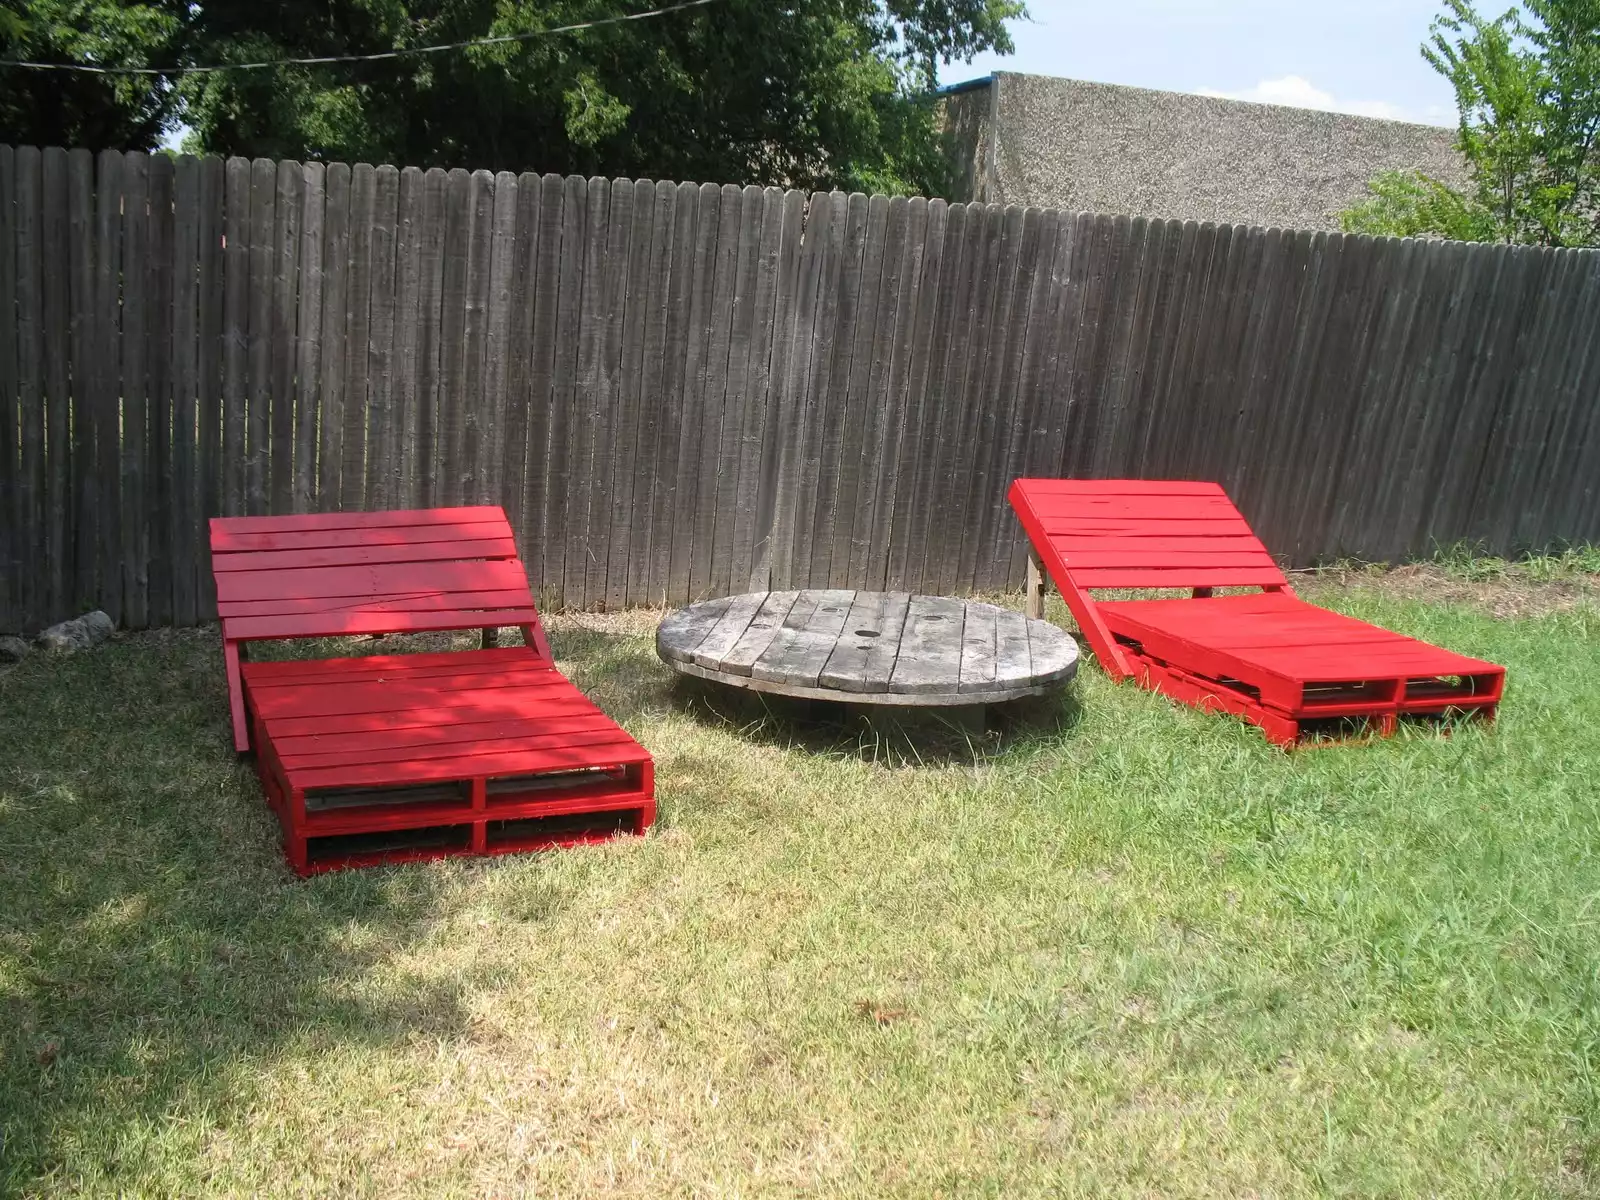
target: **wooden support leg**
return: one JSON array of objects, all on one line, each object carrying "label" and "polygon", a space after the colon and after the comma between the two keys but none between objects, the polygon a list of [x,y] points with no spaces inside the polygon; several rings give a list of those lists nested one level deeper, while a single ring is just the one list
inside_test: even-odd
[{"label": "wooden support leg", "polygon": [[1041,563],[1036,553],[1030,549],[1027,564],[1026,603],[1026,616],[1031,619],[1042,619],[1044,614],[1045,578]]},{"label": "wooden support leg", "polygon": [[486,649],[497,647],[498,629],[493,627],[484,627],[481,632],[481,648]]},{"label": "wooden support leg", "polygon": [[248,752],[250,746],[249,733],[242,687],[242,674],[240,662],[240,646],[238,642],[224,641],[224,651],[234,745],[236,752],[242,754]]}]

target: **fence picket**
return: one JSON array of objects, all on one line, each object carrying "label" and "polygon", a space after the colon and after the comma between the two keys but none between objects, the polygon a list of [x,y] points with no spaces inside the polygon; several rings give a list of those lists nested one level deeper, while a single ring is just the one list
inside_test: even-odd
[{"label": "fence picket", "polygon": [[543,604],[616,608],[769,587],[818,586],[964,591],[1016,585],[1026,548],[1003,495],[1019,474],[1219,478],[1274,550],[1298,565],[1337,555],[1389,560],[1460,540],[1502,555],[1600,537],[1600,349],[1580,334],[1600,310],[1600,256],[1593,251],[1469,246],[758,187],[0,147],[0,304],[15,317],[0,334],[0,628],[29,631],[97,604],[127,627],[193,623],[215,615],[205,524],[212,514],[489,502],[505,505]]}]

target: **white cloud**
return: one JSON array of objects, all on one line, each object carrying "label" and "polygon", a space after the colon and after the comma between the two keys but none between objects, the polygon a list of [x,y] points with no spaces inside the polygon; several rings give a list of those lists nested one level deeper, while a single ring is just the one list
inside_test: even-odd
[{"label": "white cloud", "polygon": [[1289,75],[1274,79],[1264,79],[1248,90],[1235,92],[1206,88],[1199,89],[1201,95],[1263,104],[1280,105],[1400,121],[1438,121],[1441,114],[1415,114],[1397,105],[1382,100],[1342,100],[1319,88],[1303,77]]}]

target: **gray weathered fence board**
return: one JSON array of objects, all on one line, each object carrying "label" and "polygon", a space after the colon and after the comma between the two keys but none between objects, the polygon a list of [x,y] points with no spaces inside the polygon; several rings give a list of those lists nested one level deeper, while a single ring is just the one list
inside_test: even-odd
[{"label": "gray weathered fence board", "polygon": [[396,242],[398,222],[399,174],[392,166],[382,166],[375,170],[370,238],[368,248],[370,271],[369,276],[367,378],[367,453],[364,489],[364,506],[371,509],[398,508],[398,422],[393,393],[396,292]]},{"label": "gray weathered fence board", "polygon": [[45,452],[43,462],[44,547],[43,576],[47,585],[44,602],[49,611],[64,611],[71,582],[73,547],[67,536],[71,477],[69,429],[70,425],[69,246],[67,156],[61,148],[45,148],[42,158],[42,240],[41,249],[43,296],[42,329],[49,331],[44,339]]},{"label": "gray weathered fence board", "polygon": [[344,454],[345,378],[347,351],[349,239],[352,172],[347,164],[328,164],[324,174],[324,242],[322,260],[325,284],[321,305],[321,359],[319,377],[321,403],[318,428],[317,508],[324,512],[339,508]]},{"label": "gray weathered fence board", "polygon": [[[130,153],[125,161],[123,205],[122,386],[121,507],[124,623],[137,629],[149,624],[148,587],[147,496],[145,488],[145,455],[147,424],[146,379],[146,354],[149,235],[147,212],[149,199],[149,159],[144,154]],[[22,242],[19,236],[19,271],[21,263]]]},{"label": "gray weathered fence board", "polygon": [[198,615],[195,522],[196,492],[198,352],[199,162],[187,154],[177,161],[174,194],[173,276],[173,310],[170,341],[173,378],[171,436],[171,512],[165,533],[169,547],[173,623],[184,627],[195,623]]},{"label": "gray weathered fence board", "polygon": [[326,167],[313,161],[303,165],[299,230],[299,283],[296,328],[293,393],[293,439],[292,510],[298,513],[311,512],[315,505],[317,477],[317,403],[320,390],[323,327],[322,308],[326,287],[324,263],[326,206]]},{"label": "gray weathered fence board", "polygon": [[1600,256],[1588,251],[1463,246],[759,188],[617,180],[0,147],[0,303],[16,316],[0,337],[0,628],[29,630],[97,603],[126,625],[188,624],[214,615],[205,518],[223,513],[503,502],[545,603],[614,608],[762,588],[971,590],[1016,585],[1026,546],[1003,498],[1011,477],[1072,474],[1218,478],[1277,552],[1297,564],[1339,555],[1391,560],[1464,540],[1499,554],[1600,538],[1600,350],[1586,334],[1600,314]]},{"label": "gray weathered fence board", "polygon": [[[100,506],[98,502],[94,461],[96,440],[92,435],[96,400],[94,352],[95,316],[94,165],[91,153],[77,148],[67,158],[67,218],[70,270],[68,281],[72,428],[68,435],[72,489],[70,513],[66,514],[63,536],[71,535],[71,593],[74,598],[92,596],[99,591],[97,545]],[[69,553],[64,545],[63,558]]]},{"label": "gray weathered fence board", "polygon": [[35,147],[18,147],[15,158],[16,329],[19,426],[16,539],[23,568],[18,576],[24,620],[37,623],[48,610],[48,592],[44,589],[46,537],[43,508],[46,476],[44,362],[46,333],[44,320],[42,238],[42,157]]}]

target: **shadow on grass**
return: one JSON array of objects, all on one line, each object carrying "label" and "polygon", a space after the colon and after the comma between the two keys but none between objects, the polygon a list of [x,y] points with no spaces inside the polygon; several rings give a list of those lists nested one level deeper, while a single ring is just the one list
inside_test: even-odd
[{"label": "shadow on grass", "polygon": [[172,1133],[202,1113],[221,1124],[246,1118],[255,1066],[279,1056],[465,1035],[469,1024],[462,997],[478,983],[470,971],[443,981],[406,973],[405,954],[430,935],[455,874],[426,868],[349,872],[301,882],[290,874],[250,765],[236,759],[229,745],[222,666],[215,630],[132,638],[90,654],[61,660],[31,659],[0,682],[0,1016],[0,1194],[53,1185],[133,1186],[172,1137],[204,1139],[204,1130]]},{"label": "shadow on grass", "polygon": [[681,677],[671,686],[672,701],[680,710],[705,726],[733,730],[753,742],[894,766],[963,764],[995,758],[1018,746],[1043,739],[1071,734],[1081,723],[1081,712],[1074,691],[977,708],[885,707],[797,699],[744,691],[693,677]]}]

